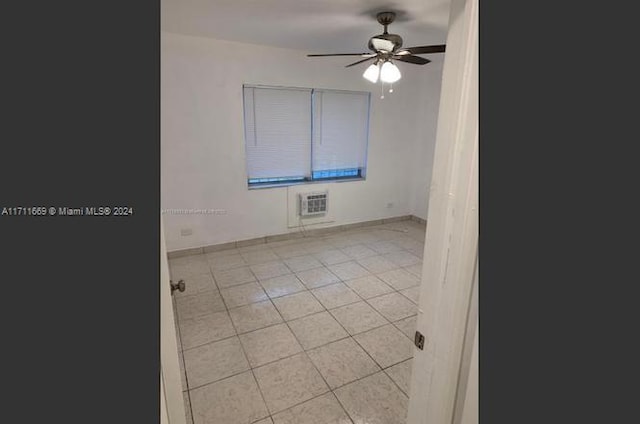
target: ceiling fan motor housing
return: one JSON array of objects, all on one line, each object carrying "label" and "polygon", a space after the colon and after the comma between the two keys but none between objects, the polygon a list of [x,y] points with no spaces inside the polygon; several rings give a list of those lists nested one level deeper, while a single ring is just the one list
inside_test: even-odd
[{"label": "ceiling fan motor housing", "polygon": [[390,41],[393,46],[391,50],[384,48],[383,50],[389,51],[394,51],[400,48],[402,45],[403,40],[399,35],[386,33],[374,36],[369,40],[368,47],[372,51],[376,52],[381,49],[380,46],[388,45]]},{"label": "ceiling fan motor housing", "polygon": [[380,50],[390,51],[394,51],[400,48],[402,45],[403,40],[398,34],[389,34],[386,27],[394,21],[396,16],[394,12],[381,12],[376,15],[377,22],[384,26],[384,30],[383,34],[378,35],[371,37],[368,44],[368,48],[373,51],[376,52]]}]

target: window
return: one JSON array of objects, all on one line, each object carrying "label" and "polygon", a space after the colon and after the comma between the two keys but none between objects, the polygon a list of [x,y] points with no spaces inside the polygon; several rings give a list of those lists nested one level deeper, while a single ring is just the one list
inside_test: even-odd
[{"label": "window", "polygon": [[245,145],[249,187],[293,184],[306,182],[364,178],[366,171],[370,93],[334,90],[254,86],[244,85],[244,107]]}]

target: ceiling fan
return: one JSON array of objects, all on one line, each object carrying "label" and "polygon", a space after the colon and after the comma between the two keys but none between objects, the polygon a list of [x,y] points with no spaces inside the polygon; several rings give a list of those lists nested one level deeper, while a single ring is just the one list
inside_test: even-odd
[{"label": "ceiling fan", "polygon": [[401,77],[400,71],[392,61],[395,60],[419,65],[423,65],[431,62],[430,60],[416,55],[421,54],[441,53],[445,51],[445,45],[418,46],[414,47],[402,48],[402,37],[396,34],[392,34],[388,33],[387,28],[395,19],[396,13],[388,11],[378,13],[376,16],[377,21],[384,26],[384,33],[371,37],[368,43],[368,48],[374,53],[349,53],[327,54],[309,54],[308,57],[340,56],[359,56],[365,58],[345,66],[349,67],[369,61],[374,61],[363,74],[364,78],[374,83],[379,79],[384,83],[392,83],[398,81]]}]

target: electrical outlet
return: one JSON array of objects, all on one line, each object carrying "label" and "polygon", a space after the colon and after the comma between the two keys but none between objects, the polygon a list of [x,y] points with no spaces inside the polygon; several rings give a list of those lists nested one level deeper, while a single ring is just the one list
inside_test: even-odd
[{"label": "electrical outlet", "polygon": [[189,236],[193,234],[193,233],[192,229],[188,228],[186,229],[181,229],[180,233],[182,237],[183,236]]}]

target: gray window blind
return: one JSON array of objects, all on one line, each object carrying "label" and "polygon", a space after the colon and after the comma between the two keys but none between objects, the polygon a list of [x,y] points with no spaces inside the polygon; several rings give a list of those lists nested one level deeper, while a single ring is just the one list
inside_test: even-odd
[{"label": "gray window blind", "polygon": [[279,88],[269,88],[244,86],[245,142],[247,161],[248,179],[259,178],[310,177],[311,163],[311,89]]},{"label": "gray window blind", "polygon": [[369,93],[326,90],[314,90],[313,96],[314,112],[313,139],[313,154],[312,163],[313,171],[348,169],[356,168],[364,169],[366,164],[367,143],[368,137]]}]

